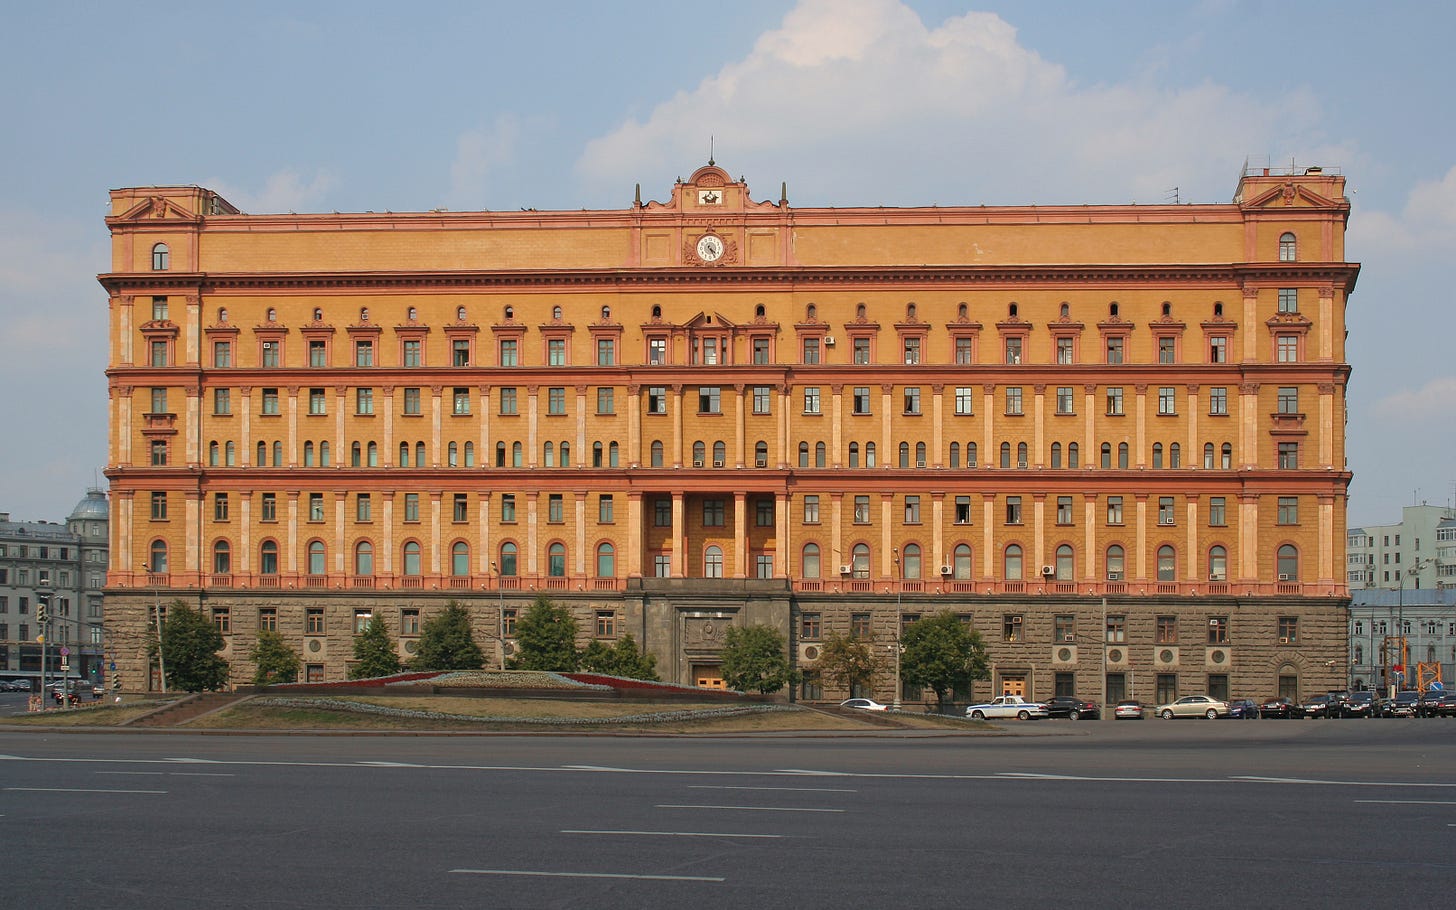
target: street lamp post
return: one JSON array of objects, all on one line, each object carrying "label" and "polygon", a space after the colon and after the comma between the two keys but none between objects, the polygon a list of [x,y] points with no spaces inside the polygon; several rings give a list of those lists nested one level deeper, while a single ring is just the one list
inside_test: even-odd
[{"label": "street lamp post", "polygon": [[896,623],[894,635],[895,663],[895,687],[892,707],[897,710],[902,708],[902,700],[901,657],[903,648],[901,637],[903,626],[902,601],[903,577],[903,571],[898,547],[892,549],[893,559],[896,570],[897,579],[896,596]]},{"label": "street lamp post", "polygon": [[[46,688],[49,636],[50,614],[50,580],[48,575],[42,574],[38,579],[36,594],[38,603],[41,651],[41,662],[40,691],[42,710],[46,708],[45,700],[48,694]],[[64,686],[62,704],[64,705]]]},{"label": "street lamp post", "polygon": [[[162,638],[162,620],[160,606],[160,595],[159,588],[153,583],[154,601],[154,612],[157,640],[157,653],[161,693],[165,694],[167,690]],[[150,576],[154,574],[149,564],[143,563],[143,567]]]}]

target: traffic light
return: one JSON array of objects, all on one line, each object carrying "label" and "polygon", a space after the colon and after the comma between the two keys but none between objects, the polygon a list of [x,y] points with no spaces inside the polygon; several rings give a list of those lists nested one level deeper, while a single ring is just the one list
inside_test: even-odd
[{"label": "traffic light", "polygon": [[39,624],[43,626],[49,621],[49,606],[47,600],[40,600],[37,606],[36,617]]},{"label": "traffic light", "polygon": [[122,685],[122,678],[120,672],[114,672],[112,675],[111,687],[113,691],[120,692]]}]

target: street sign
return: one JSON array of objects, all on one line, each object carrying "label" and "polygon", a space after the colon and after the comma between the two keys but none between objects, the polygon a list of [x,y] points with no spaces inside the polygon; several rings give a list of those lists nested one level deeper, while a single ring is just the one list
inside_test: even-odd
[{"label": "street sign", "polygon": [[68,656],[71,653],[69,648],[63,646],[60,650],[60,654],[64,657]]},{"label": "street sign", "polygon": [[113,661],[109,663],[108,670],[113,671],[117,670],[116,663]]}]

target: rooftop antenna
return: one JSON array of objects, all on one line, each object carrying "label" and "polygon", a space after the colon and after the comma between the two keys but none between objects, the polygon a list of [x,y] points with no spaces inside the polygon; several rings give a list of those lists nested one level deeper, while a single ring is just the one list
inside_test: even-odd
[{"label": "rooftop antenna", "polygon": [[708,166],[715,166],[714,153],[714,136],[710,133],[710,155],[708,161]]},{"label": "rooftop antenna", "polygon": [[1175,205],[1180,204],[1180,188],[1177,185],[1165,193],[1165,201],[1171,201]]}]

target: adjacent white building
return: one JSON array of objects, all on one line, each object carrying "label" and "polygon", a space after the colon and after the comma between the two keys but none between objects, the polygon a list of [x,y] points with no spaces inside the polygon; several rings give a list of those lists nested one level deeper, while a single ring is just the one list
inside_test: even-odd
[{"label": "adjacent white building", "polygon": [[[1456,588],[1417,588],[1352,591],[1349,638],[1350,652],[1350,685],[1354,688],[1413,688],[1418,684],[1438,677],[1448,689],[1456,683]],[[1401,656],[1400,637],[1407,641],[1407,653]],[[1425,681],[1419,675],[1423,669],[1426,674]],[[1397,665],[1404,668],[1397,674]]]},{"label": "adjacent white building", "polygon": [[1351,527],[1347,533],[1347,582],[1353,594],[1363,589],[1381,589],[1388,590],[1456,587],[1456,507],[1422,505],[1404,506],[1401,522],[1389,525]]}]

